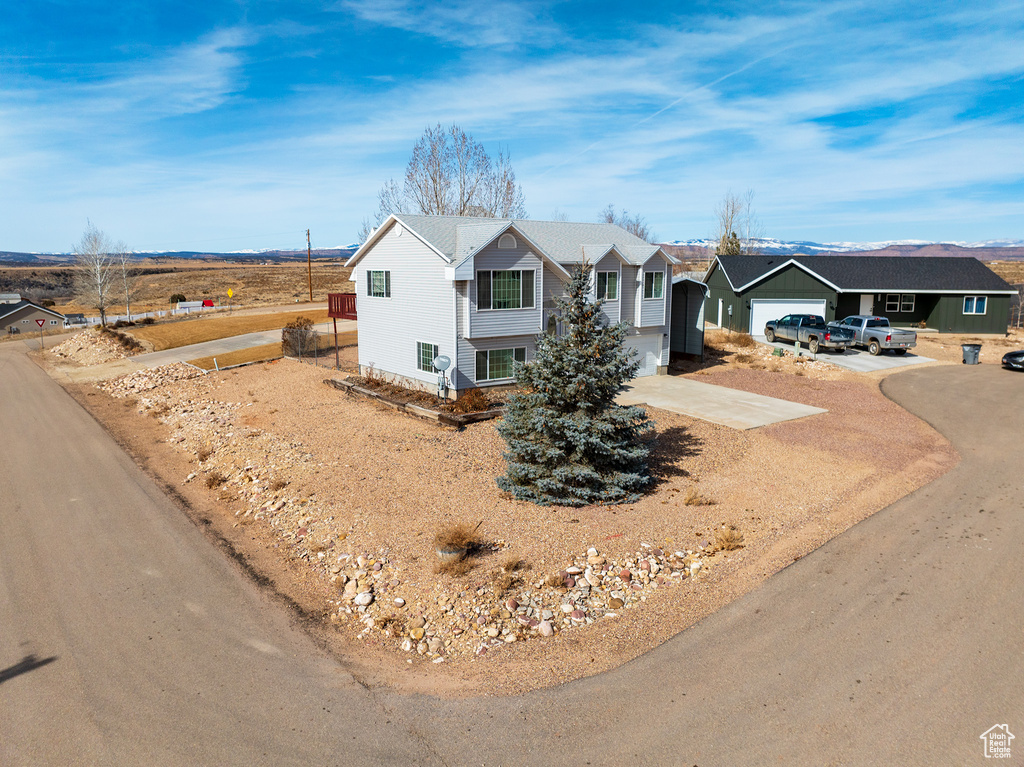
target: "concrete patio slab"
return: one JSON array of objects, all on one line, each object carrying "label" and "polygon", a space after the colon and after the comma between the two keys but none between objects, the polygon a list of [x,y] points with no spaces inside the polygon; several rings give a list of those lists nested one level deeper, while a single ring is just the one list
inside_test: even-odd
[{"label": "concrete patio slab", "polygon": [[823,409],[733,389],[676,376],[647,376],[633,380],[619,396],[617,402],[624,405],[645,404],[737,429],[744,430],[829,412]]}]

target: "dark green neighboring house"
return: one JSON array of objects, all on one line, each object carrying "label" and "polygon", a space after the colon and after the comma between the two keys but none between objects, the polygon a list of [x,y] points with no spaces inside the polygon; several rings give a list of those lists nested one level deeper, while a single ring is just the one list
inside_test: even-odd
[{"label": "dark green neighboring house", "polygon": [[761,336],[766,322],[793,313],[817,314],[830,321],[857,314],[870,314],[887,317],[893,326],[929,328],[942,333],[1004,334],[1007,330],[1011,300],[1017,291],[975,258],[953,257],[819,256],[740,255],[716,257],[704,279],[709,289],[705,315],[710,323]]}]

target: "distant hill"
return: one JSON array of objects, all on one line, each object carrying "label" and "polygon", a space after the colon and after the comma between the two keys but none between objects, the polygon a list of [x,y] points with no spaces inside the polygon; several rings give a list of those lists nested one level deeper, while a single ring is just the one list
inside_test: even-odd
[{"label": "distant hill", "polygon": [[[866,256],[927,256],[972,257],[982,261],[1011,260],[1024,260],[1024,241],[994,241],[983,243],[937,243],[917,241],[906,241],[871,243],[818,243],[807,241],[783,241],[765,238],[758,241],[759,248],[764,254],[783,255],[846,255],[854,253]],[[667,252],[685,259],[707,258],[709,253],[713,253],[716,244],[713,240],[702,239],[661,243]]]},{"label": "distant hill", "polygon": [[[251,251],[220,253],[201,251],[146,252],[135,254],[140,259],[150,259],[157,261],[164,259],[189,260],[218,260],[250,264],[255,263],[305,261],[307,257],[307,250],[283,250]],[[0,264],[9,265],[59,266],[69,264],[75,256],[69,253],[27,253],[0,251]],[[348,259],[358,246],[350,246],[343,248],[320,248],[311,250],[311,257],[315,260],[331,260]]]}]

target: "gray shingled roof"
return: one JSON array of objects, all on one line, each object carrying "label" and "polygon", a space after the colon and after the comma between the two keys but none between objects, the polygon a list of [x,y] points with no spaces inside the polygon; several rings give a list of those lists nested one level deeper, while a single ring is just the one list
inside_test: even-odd
[{"label": "gray shingled roof", "polygon": [[717,260],[732,284],[737,289],[756,280],[790,260],[798,262],[815,274],[844,291],[884,292],[945,291],[1013,292],[1013,288],[977,259],[964,257],[882,256],[808,256],[749,255],[745,256],[718,256]]},{"label": "gray shingled roof", "polygon": [[499,232],[511,223],[540,248],[546,256],[559,263],[567,264],[578,263],[582,258],[584,246],[599,246],[602,251],[614,246],[630,263],[641,264],[658,252],[659,247],[648,243],[613,224],[601,223],[538,221],[527,219],[486,219],[474,217],[427,216],[399,214],[395,217],[442,253],[458,262],[492,239]]},{"label": "gray shingled roof", "polygon": [[51,314],[57,317],[64,318],[64,315],[35,303],[26,299],[23,299],[15,304],[0,304],[0,320],[27,307],[31,307]]}]

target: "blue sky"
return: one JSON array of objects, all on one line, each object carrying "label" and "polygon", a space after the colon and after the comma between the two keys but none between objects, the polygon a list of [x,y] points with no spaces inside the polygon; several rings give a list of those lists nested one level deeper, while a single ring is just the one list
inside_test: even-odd
[{"label": "blue sky", "polygon": [[1024,239],[1024,2],[883,2],[633,3],[577,2],[346,0],[288,2],[35,0],[7,4],[0,18],[0,250],[68,251],[89,221],[138,250],[229,250],[304,246],[307,227],[316,247],[350,244],[385,180],[401,176],[413,145],[427,125],[457,123],[494,153],[509,150],[532,217],[592,220],[608,203],[644,215],[660,239],[698,238],[714,232],[714,206],[725,193],[755,190],[755,207],[769,237],[823,241]]}]

